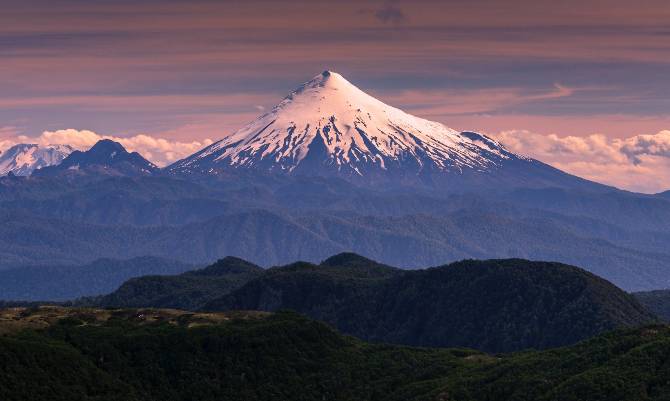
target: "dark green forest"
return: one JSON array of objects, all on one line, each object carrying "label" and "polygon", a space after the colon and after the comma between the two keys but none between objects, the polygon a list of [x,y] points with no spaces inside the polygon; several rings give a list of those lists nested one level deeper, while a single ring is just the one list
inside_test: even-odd
[{"label": "dark green forest", "polygon": [[536,262],[519,259],[459,262],[430,269],[406,271],[387,266],[351,253],[345,253],[328,258],[319,265],[301,262],[265,270],[236,258],[226,258],[205,269],[174,276],[149,276],[130,280],[113,293],[98,299],[88,300],[88,306],[107,307],[149,307],[215,311],[244,310],[274,311],[289,309],[330,324],[342,332],[369,341],[421,346],[468,347],[491,352],[506,352],[532,348],[541,349],[572,344],[612,329],[637,326],[654,322],[656,318],[639,304],[636,299],[607,281],[576,267],[558,263]]},{"label": "dark green forest", "polygon": [[82,301],[100,306],[121,307],[142,307],[173,308],[189,310],[195,310],[207,303],[242,286],[249,281],[263,274],[264,269],[238,258],[226,257],[203,269],[194,270],[177,275],[151,275],[134,278],[124,283],[115,291],[105,296]]},{"label": "dark green forest", "polygon": [[480,400],[667,400],[670,393],[670,328],[658,325],[606,334],[573,346],[550,350],[493,355],[465,349],[430,349],[367,343],[339,334],[329,326],[287,311],[269,315],[260,313],[202,314],[155,310],[114,310],[34,308],[2,311],[0,323],[0,399],[8,401],[75,400],[201,400]]}]

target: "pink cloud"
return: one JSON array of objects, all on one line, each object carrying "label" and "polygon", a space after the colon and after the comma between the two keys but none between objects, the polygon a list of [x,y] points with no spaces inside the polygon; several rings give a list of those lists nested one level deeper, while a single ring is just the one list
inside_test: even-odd
[{"label": "pink cloud", "polygon": [[586,136],[561,136],[554,134],[545,135],[523,130],[502,131],[494,136],[512,151],[533,157],[570,173],[599,182],[630,190],[649,193],[654,193],[670,189],[670,131],[662,131],[652,135],[637,135],[626,138],[609,138],[598,133]]},{"label": "pink cloud", "polygon": [[648,156],[655,156],[667,158],[670,158],[670,131],[662,131],[654,135],[639,135],[625,140],[621,148],[621,152],[625,154],[633,163],[637,165],[642,163],[641,157]]}]

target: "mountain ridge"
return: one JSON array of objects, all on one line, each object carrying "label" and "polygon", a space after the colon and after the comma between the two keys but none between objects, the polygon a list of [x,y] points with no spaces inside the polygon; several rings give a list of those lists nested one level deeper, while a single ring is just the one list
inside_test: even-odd
[{"label": "mountain ridge", "polygon": [[367,341],[434,347],[467,347],[492,352],[507,352],[530,348],[542,349],[571,344],[609,330],[655,322],[657,318],[638,303],[636,299],[602,278],[576,267],[558,263],[536,262],[518,259],[498,260],[466,260],[432,268],[413,270],[388,270],[368,275],[368,268],[376,269],[375,265],[357,265],[350,271],[342,267],[297,263],[271,269],[238,288],[204,305],[202,311],[255,310],[271,312],[288,309],[331,324],[339,330]]},{"label": "mountain ridge", "polygon": [[412,268],[468,258],[517,257],[542,260],[558,260],[575,265],[583,266],[628,290],[640,291],[668,287],[670,275],[665,267],[670,261],[670,255],[638,251],[595,238],[585,237],[555,222],[539,219],[516,219],[478,210],[454,212],[445,216],[417,215],[384,217],[343,214],[293,214],[265,209],[236,210],[214,217],[181,225],[137,226],[114,224],[94,224],[69,220],[37,217],[27,211],[0,209],[0,268],[49,263],[55,259],[64,264],[82,264],[101,257],[114,257],[121,252],[126,257],[151,255],[197,263],[209,263],[226,255],[237,255],[263,266],[289,263],[293,260],[319,261],[338,252],[353,251],[392,265]]},{"label": "mountain ridge", "polygon": [[40,170],[36,170],[33,174],[40,176],[69,175],[84,175],[91,174],[133,176],[151,175],[159,171],[158,167],[147,160],[137,152],[128,152],[120,143],[107,139],[103,139],[94,144],[88,151],[74,151],[58,164]]},{"label": "mountain ridge", "polygon": [[167,308],[210,311],[251,310],[272,312],[288,308],[330,324],[343,332],[366,340],[420,346],[445,346],[472,347],[494,352],[519,350],[530,347],[541,348],[570,344],[607,330],[653,322],[657,319],[628,294],[601,278],[578,268],[562,264],[515,259],[478,261],[468,260],[426,269],[402,270],[348,252],[331,256],[320,263],[296,262],[263,270],[238,258],[226,258],[207,268],[174,276],[145,276],[129,280],[114,292],[82,305],[108,308],[131,307]]},{"label": "mountain ridge", "polygon": [[265,271],[260,267],[237,257],[226,257],[204,268],[184,272],[177,275],[155,275],[136,277],[123,283],[115,290],[108,294],[81,302],[110,307],[144,307],[148,306],[166,308],[194,310],[213,300],[223,292],[230,292],[238,288],[254,278],[259,276]]}]

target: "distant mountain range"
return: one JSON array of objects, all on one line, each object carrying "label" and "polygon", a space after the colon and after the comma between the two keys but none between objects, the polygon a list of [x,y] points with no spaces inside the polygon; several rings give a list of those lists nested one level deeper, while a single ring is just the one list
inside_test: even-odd
[{"label": "distant mountain range", "polygon": [[18,144],[0,153],[0,176],[10,174],[21,176],[27,176],[31,174],[36,170],[46,167],[60,164],[69,154],[73,152],[73,148],[67,145],[54,145],[42,146],[35,144]]},{"label": "distant mountain range", "polygon": [[318,265],[300,262],[265,270],[237,258],[226,258],[207,268],[174,276],[151,276],[132,279],[110,294],[83,304],[106,307],[152,307],[212,311],[248,310],[271,311],[290,309],[329,323],[344,333],[379,342],[438,347],[467,347],[494,352],[511,351],[529,348],[546,348],[570,344],[614,328],[632,327],[657,321],[634,298],[603,279],[577,268],[560,264],[517,260],[466,261],[424,270],[406,271],[381,264],[354,254],[346,253],[330,257]]},{"label": "distant mountain range", "polygon": [[160,257],[202,265],[232,254],[265,267],[297,260],[317,262],[334,253],[352,251],[401,268],[414,268],[470,258],[519,258],[556,261],[582,266],[629,291],[670,288],[670,196],[631,193],[581,179],[505,149],[501,144],[481,134],[457,131],[410,115],[370,97],[334,72],[326,71],[295,90],[276,107],[230,136],[166,168],[159,168],[137,153],[127,151],[119,144],[105,139],[86,151],[74,151],[58,165],[41,167],[28,177],[0,176],[0,270],[28,265],[82,265],[100,258]]},{"label": "distant mountain range", "polygon": [[539,191],[528,194],[511,193],[493,198],[485,194],[439,197],[417,194],[370,191],[344,183],[291,178],[273,182],[233,180],[217,182],[193,182],[166,177],[111,177],[93,180],[68,177],[2,178],[0,186],[0,270],[28,265],[81,265],[100,258],[131,258],[149,255],[204,264],[228,255],[235,255],[265,266],[288,263],[294,260],[319,261],[336,252],[353,251],[392,265],[410,268],[433,265],[466,258],[518,257],[539,260],[555,260],[584,267],[628,290],[647,290],[670,287],[670,255],[667,250],[670,202],[650,197],[615,193],[598,195],[570,192]]}]

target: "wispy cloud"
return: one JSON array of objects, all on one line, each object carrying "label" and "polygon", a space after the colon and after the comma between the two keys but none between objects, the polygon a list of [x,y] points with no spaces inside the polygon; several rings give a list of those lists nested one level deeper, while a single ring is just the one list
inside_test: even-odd
[{"label": "wispy cloud", "polygon": [[569,97],[578,92],[584,91],[597,90],[597,88],[586,87],[582,88],[572,88],[556,83],[551,86],[540,90],[530,90],[523,88],[510,88],[458,89],[404,90],[378,94],[381,99],[390,104],[401,105],[409,111],[422,116],[436,118],[453,115],[481,113],[486,113],[513,107],[527,103]]}]

